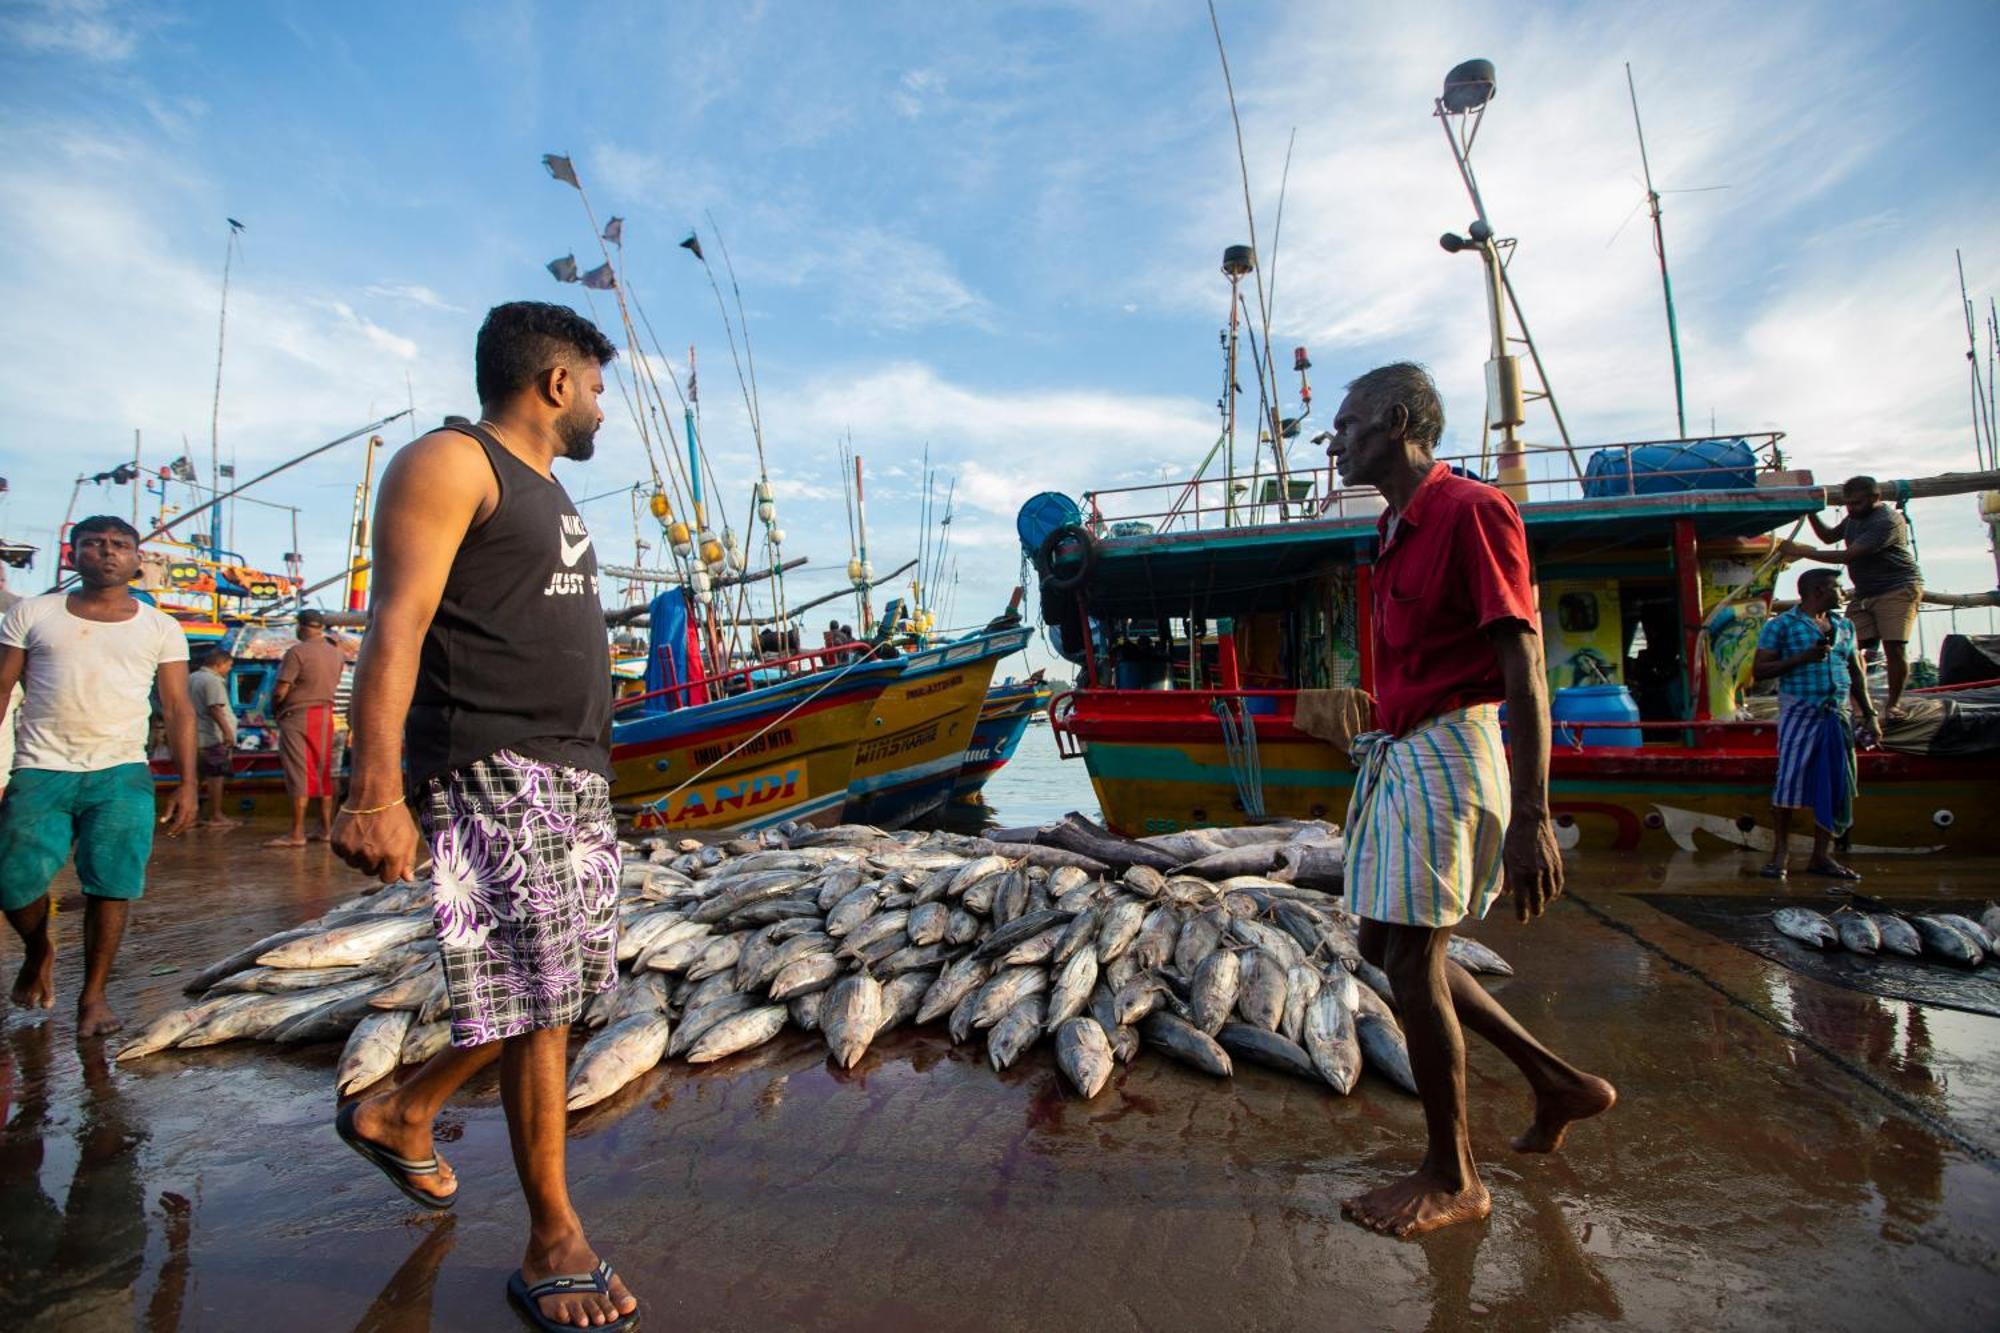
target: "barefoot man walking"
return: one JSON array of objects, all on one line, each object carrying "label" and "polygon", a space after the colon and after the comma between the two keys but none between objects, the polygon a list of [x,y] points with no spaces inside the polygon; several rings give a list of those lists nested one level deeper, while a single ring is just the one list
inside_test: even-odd
[{"label": "barefoot man walking", "polygon": [[120,1028],[104,994],[132,901],[141,897],[154,828],[155,792],[146,752],[152,690],[157,685],[171,751],[182,779],[161,822],[172,837],[191,827],[197,812],[195,720],[188,692],[186,635],[172,618],[132,596],[129,584],[139,569],[139,533],[121,518],[97,515],[74,524],[69,537],[80,589],[21,600],[0,621],[0,712],[5,712],[17,682],[22,685],[13,772],[0,807],[0,907],[23,942],[26,955],[10,997],[16,1006],[52,1008],[55,944],[48,886],[71,855],[85,898],[85,975],[78,1002],[78,1036],[97,1037]]},{"label": "barefoot man walking", "polygon": [[340,1108],[338,1134],[417,1204],[450,1208],[458,1182],[432,1146],[432,1124],[442,1105],[468,1078],[497,1059],[513,1156],[529,1210],[529,1238],[508,1293],[540,1327],[626,1328],[637,1321],[637,1302],[590,1246],[566,1190],[565,1083],[568,1029],[592,995],[616,985],[616,899],[620,866],[609,799],[610,659],[590,536],[551,469],[555,458],[589,459],[601,417],[602,369],[616,350],[596,327],[566,307],[521,301],[493,308],[479,333],[475,358],[482,422],[449,425],[404,448],[385,472],[375,517],[374,604],[353,691],[352,787],[334,828],[334,849],[353,866],[391,881],[412,875],[423,836],[431,853],[435,913],[451,1007],[453,1045],[393,1091]]},{"label": "barefoot man walking", "polygon": [[[1467,1134],[1463,1025],[1491,1042],[1522,1071],[1535,1097],[1534,1121],[1512,1146],[1525,1153],[1554,1151],[1571,1122],[1609,1109],[1616,1099],[1611,1084],[1576,1070],[1541,1045],[1445,952],[1454,927],[1461,919],[1482,917],[1504,885],[1524,923],[1562,892],[1562,867],[1547,809],[1548,709],[1536,603],[1521,520],[1511,500],[1494,488],[1455,475],[1432,457],[1445,420],[1436,387],[1422,366],[1398,362],[1353,380],[1336,417],[1328,451],[1344,485],[1375,485],[1387,501],[1372,578],[1378,731],[1356,738],[1357,785],[1349,815],[1348,897],[1361,918],[1360,949],[1391,981],[1427,1123],[1427,1152],[1415,1173],[1344,1203],[1347,1216],[1374,1230],[1401,1237],[1488,1215],[1490,1198],[1476,1171]],[[1511,755],[1504,751],[1497,706],[1505,700],[1511,721]]]}]

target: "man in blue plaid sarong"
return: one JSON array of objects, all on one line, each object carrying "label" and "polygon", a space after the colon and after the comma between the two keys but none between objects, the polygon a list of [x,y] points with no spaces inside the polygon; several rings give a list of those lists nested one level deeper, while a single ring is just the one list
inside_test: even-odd
[{"label": "man in blue plaid sarong", "polygon": [[1809,810],[1813,820],[1813,845],[1806,872],[1845,882],[1859,880],[1859,874],[1833,857],[1830,842],[1851,827],[1853,798],[1857,787],[1855,757],[1856,730],[1850,727],[1844,696],[1851,696],[1862,720],[1858,738],[1864,749],[1876,743],[1876,714],[1856,651],[1853,624],[1834,609],[1840,602],[1839,576],[1834,569],[1813,569],[1798,578],[1798,606],[1769,620],[1760,633],[1752,679],[1779,681],[1778,762],[1774,793],[1774,847],[1771,861],[1760,871],[1765,878],[1784,879],[1788,875],[1790,827],[1794,810]]}]

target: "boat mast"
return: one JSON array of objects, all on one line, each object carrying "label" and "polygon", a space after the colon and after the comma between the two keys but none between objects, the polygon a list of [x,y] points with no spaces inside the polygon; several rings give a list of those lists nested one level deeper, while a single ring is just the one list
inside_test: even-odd
[{"label": "boat mast", "polygon": [[1221,405],[1224,425],[1225,454],[1224,479],[1224,527],[1234,526],[1236,476],[1234,470],[1237,421],[1239,339],[1241,304],[1240,280],[1255,269],[1254,247],[1247,245],[1236,245],[1225,248],[1221,270],[1228,280],[1230,289],[1228,322],[1223,338],[1225,353],[1225,380]]},{"label": "boat mast", "polygon": [[1646,198],[1652,221],[1655,251],[1659,262],[1673,370],[1678,431],[1681,438],[1687,437],[1684,396],[1683,370],[1677,331],[1677,322],[1664,243],[1660,195],[1653,185],[1630,62],[1626,62],[1625,68],[1645,182]]},{"label": "boat mast", "polygon": [[850,563],[849,573],[858,597],[861,633],[865,637],[873,632],[872,607],[869,595],[872,570],[868,559],[863,482],[863,467],[861,458],[858,454],[854,456],[854,509],[859,556]]},{"label": "boat mast", "polygon": [[[1536,347],[1508,277],[1502,250],[1511,254],[1516,241],[1495,236],[1469,157],[1486,107],[1496,92],[1493,63],[1477,59],[1460,63],[1447,74],[1441,95],[1434,100],[1434,113],[1442,127],[1476,214],[1463,237],[1447,232],[1439,241],[1447,253],[1477,252],[1485,269],[1491,352],[1487,367],[1487,426],[1502,432],[1498,464],[1500,487],[1518,502],[1528,500],[1525,449],[1519,435],[1528,400],[1547,401],[1567,454],[1571,442]],[[1537,391],[1525,389],[1518,357],[1509,349],[1514,342],[1526,345],[1541,386]],[[1509,332],[1509,314],[1520,331],[1518,339]],[[1571,467],[1580,473],[1572,453]]]},{"label": "boat mast", "polygon": [[369,517],[372,494],[372,476],[376,453],[383,443],[381,436],[374,435],[369,438],[365,451],[363,477],[357,489],[345,602],[349,611],[360,612],[367,610],[370,546]]}]

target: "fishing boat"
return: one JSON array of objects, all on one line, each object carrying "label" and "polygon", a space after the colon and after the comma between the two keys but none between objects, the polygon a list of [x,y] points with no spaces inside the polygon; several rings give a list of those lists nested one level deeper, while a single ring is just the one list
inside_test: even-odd
[{"label": "fishing boat", "polygon": [[1031,721],[1042,716],[1055,692],[1044,680],[1039,670],[1023,681],[1008,680],[994,684],[988,691],[977,718],[971,743],[966,750],[950,797],[955,803],[977,802],[988,780],[1011,759]]},{"label": "fishing boat", "polygon": [[[1785,456],[1782,433],[1709,436],[1572,448],[1505,267],[1509,246],[1487,219],[1470,163],[1471,140],[1494,84],[1491,64],[1476,60],[1453,70],[1435,106],[1477,214],[1466,236],[1446,235],[1443,249],[1483,259],[1493,346],[1481,451],[1440,460],[1509,494],[1520,508],[1537,579],[1555,733],[1550,778],[1553,821],[1564,846],[1610,848],[1773,847],[1769,802],[1776,772],[1775,708],[1747,688],[1758,634],[1789,556],[1785,540],[1839,496]],[[1341,487],[1331,467],[1293,463],[1284,452],[1310,408],[1306,349],[1295,352],[1302,409],[1282,415],[1267,354],[1258,369],[1259,427],[1249,470],[1234,466],[1238,284],[1256,265],[1253,246],[1230,246],[1222,262],[1232,293],[1218,475],[1203,466],[1186,482],[1032,498],[1018,519],[1024,547],[1039,572],[1043,619],[1083,680],[1050,704],[1060,754],[1085,762],[1108,826],[1132,836],[1282,817],[1345,820],[1354,781],[1341,714],[1373,687],[1384,652],[1371,631],[1380,494]],[[1909,716],[1859,759],[1860,795],[1850,850],[1859,853],[2000,852],[2000,763],[1995,763],[1995,681],[1905,695]],[[2000,541],[2000,471],[1886,482],[1885,501],[1983,492],[1981,516]],[[1561,442],[1528,447],[1522,437],[1529,403],[1547,403]]]},{"label": "fishing boat", "polygon": [[929,646],[904,657],[902,673],[879,695],[858,743],[843,820],[899,829],[943,806],[952,796],[975,738],[992,677],[1000,660],[1024,648],[1032,631],[1008,626]]}]

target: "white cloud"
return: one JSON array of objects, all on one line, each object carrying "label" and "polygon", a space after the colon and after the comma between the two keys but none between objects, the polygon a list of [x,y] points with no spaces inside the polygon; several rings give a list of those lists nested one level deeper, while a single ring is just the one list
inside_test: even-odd
[{"label": "white cloud", "polygon": [[17,0],[14,12],[0,19],[0,34],[24,50],[35,53],[72,56],[99,63],[116,64],[130,60],[149,21],[135,7],[112,0]]},{"label": "white cloud", "polygon": [[379,283],[370,285],[364,289],[367,295],[435,310],[457,313],[463,313],[463,308],[452,303],[428,286],[409,283]]}]

